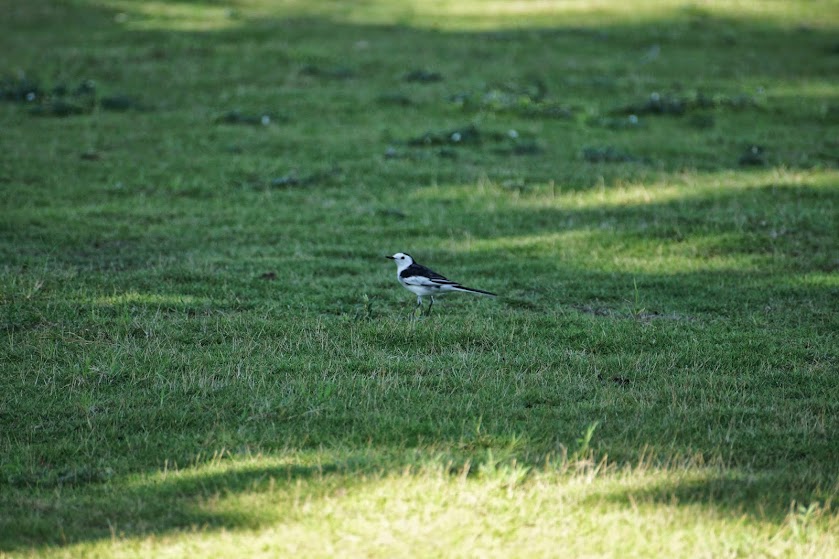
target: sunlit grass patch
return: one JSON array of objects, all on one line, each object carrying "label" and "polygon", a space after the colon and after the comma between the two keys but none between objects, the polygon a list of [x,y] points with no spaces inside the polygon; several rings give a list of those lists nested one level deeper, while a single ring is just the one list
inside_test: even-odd
[{"label": "sunlit grass patch", "polygon": [[322,17],[358,25],[397,24],[425,28],[466,31],[480,31],[529,28],[543,28],[551,26],[600,27],[605,25],[654,24],[665,19],[678,21],[683,26],[700,25],[711,17],[733,22],[743,19],[759,20],[768,25],[780,25],[792,29],[796,24],[820,27],[835,23],[833,0],[822,0],[818,2],[794,2],[742,0],[735,2],[718,1],[687,4],[674,0],[646,0],[627,3],[596,0],[541,0],[489,1],[479,0],[455,1],[447,0],[390,2],[386,0],[370,2],[344,2],[333,0],[310,2],[295,0],[240,0],[222,5],[212,2],[155,2],[116,0],[96,0],[88,3],[116,10],[115,22],[130,30],[172,30],[204,32],[238,28],[250,21],[279,17]]},{"label": "sunlit grass patch", "polygon": [[[68,555],[132,557],[147,554],[197,554],[210,557],[244,554],[258,557],[291,554],[314,556],[394,555],[439,556],[483,555],[524,557],[555,554],[560,544],[564,553],[610,555],[626,553],[696,555],[732,552],[781,556],[820,556],[836,545],[836,522],[829,509],[816,503],[795,504],[785,515],[764,517],[726,506],[727,493],[761,487],[762,480],[748,474],[695,465],[658,469],[645,466],[617,469],[604,461],[558,462],[541,471],[518,471],[516,464],[487,462],[456,467],[433,461],[389,473],[373,471],[349,475],[326,464],[296,465],[298,455],[290,460],[267,457],[236,458],[175,471],[160,472],[135,479],[128,493],[145,486],[147,491],[159,494],[166,506],[185,509],[207,523],[160,536],[145,536],[114,520],[110,539],[43,551],[45,557]],[[216,524],[222,518],[238,527],[227,529]]]},{"label": "sunlit grass patch", "polygon": [[360,3],[349,3],[333,0],[315,2],[259,0],[239,0],[236,5],[244,11],[262,15],[287,13],[298,15],[326,16],[359,24],[400,24],[444,29],[471,30],[484,30],[557,25],[601,26],[605,24],[626,23],[640,24],[653,22],[663,18],[675,18],[687,22],[713,16],[733,19],[750,18],[775,23],[789,23],[789,18],[799,18],[813,25],[819,25],[831,20],[830,8],[836,4],[829,0],[814,3],[746,0],[731,2],[717,1],[688,4],[674,0],[645,0],[627,3],[604,0],[515,0],[511,1],[493,0],[444,0],[391,2],[384,0]]},{"label": "sunlit grass patch", "polygon": [[769,186],[780,189],[793,191],[797,188],[813,188],[828,194],[839,179],[839,174],[830,169],[820,170],[790,169],[781,167],[755,170],[745,173],[733,170],[705,171],[690,169],[642,180],[617,179],[611,184],[591,185],[527,180],[523,177],[507,179],[483,177],[473,184],[434,184],[412,192],[411,197],[417,200],[443,200],[512,205],[535,209],[546,207],[573,210],[579,210],[627,206],[639,206],[717,197],[728,194],[748,196],[756,190]]},{"label": "sunlit grass patch", "polygon": [[117,11],[114,17],[114,22],[132,31],[157,30],[200,32],[215,31],[234,28],[238,25],[235,8],[211,3],[199,2],[111,0],[96,0],[93,4],[101,4]]},{"label": "sunlit grass patch", "polygon": [[525,255],[531,257],[554,258],[565,267],[583,267],[590,271],[621,271],[627,273],[677,274],[686,272],[725,271],[753,272],[764,268],[771,263],[771,256],[755,254],[740,254],[727,248],[738,244],[737,236],[709,235],[673,241],[644,239],[642,234],[630,240],[624,235],[619,237],[601,229],[564,232],[480,240],[450,241],[444,245],[447,250],[466,253],[485,252]]},{"label": "sunlit grass patch", "polygon": [[108,306],[114,306],[136,304],[155,306],[177,306],[201,304],[208,304],[210,300],[204,299],[200,299],[192,296],[176,295],[168,295],[156,293],[147,293],[130,292],[118,294],[109,295],[98,297],[93,304]]},{"label": "sunlit grass patch", "polygon": [[792,283],[800,285],[807,285],[831,287],[839,287],[839,274],[831,273],[811,273],[795,279]]}]

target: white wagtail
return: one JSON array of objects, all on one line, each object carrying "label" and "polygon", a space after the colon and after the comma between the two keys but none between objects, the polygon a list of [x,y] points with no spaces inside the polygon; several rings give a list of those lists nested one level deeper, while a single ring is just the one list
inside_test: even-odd
[{"label": "white wagtail", "polygon": [[397,266],[397,279],[405,288],[417,295],[417,306],[414,311],[415,312],[421,308],[423,296],[428,295],[432,299],[425,314],[430,313],[434,300],[434,296],[453,291],[466,292],[495,297],[494,293],[478,289],[470,288],[448,279],[436,272],[415,262],[413,258],[408,254],[400,252],[386,258],[394,260]]}]

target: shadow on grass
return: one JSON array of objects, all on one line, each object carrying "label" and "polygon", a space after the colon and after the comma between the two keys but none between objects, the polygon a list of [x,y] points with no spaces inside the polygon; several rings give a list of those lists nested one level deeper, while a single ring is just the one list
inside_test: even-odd
[{"label": "shadow on grass", "polygon": [[[106,538],[114,535],[129,537],[180,531],[195,527],[207,529],[237,529],[256,528],[274,518],[260,516],[248,510],[229,512],[213,510],[212,502],[228,495],[279,488],[279,493],[275,505],[281,514],[293,514],[291,490],[299,483],[314,482],[306,488],[306,498],[316,498],[329,490],[320,488],[331,478],[338,478],[338,474],[352,473],[333,464],[306,466],[290,463],[280,465],[239,470],[227,467],[225,471],[207,472],[207,468],[186,468],[166,473],[160,470],[152,479],[118,483],[77,480],[35,490],[12,490],[3,501],[5,510],[12,513],[2,523],[15,519],[15,527],[0,525],[0,533],[5,533],[0,549],[10,550],[42,545],[63,545]],[[355,484],[351,475],[340,477],[342,485],[346,487]]]}]

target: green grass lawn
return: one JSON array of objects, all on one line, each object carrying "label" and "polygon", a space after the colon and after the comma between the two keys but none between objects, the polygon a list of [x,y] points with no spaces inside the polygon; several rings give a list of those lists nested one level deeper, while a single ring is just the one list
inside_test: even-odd
[{"label": "green grass lawn", "polygon": [[[839,557],[839,6],[839,1],[404,1],[272,1],[0,0],[0,516],[0,555],[51,557],[245,556],[390,557]],[[416,299],[396,283],[395,267],[382,256],[402,250],[457,281],[501,294],[496,300],[455,294],[438,300],[430,317],[410,320]]]}]

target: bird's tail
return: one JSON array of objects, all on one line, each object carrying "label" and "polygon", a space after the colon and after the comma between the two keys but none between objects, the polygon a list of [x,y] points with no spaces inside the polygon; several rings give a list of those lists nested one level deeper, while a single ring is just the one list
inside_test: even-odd
[{"label": "bird's tail", "polygon": [[458,291],[468,292],[483,295],[492,297],[496,297],[497,295],[493,293],[486,291],[478,289],[466,287],[461,285],[452,286],[452,288]]}]

